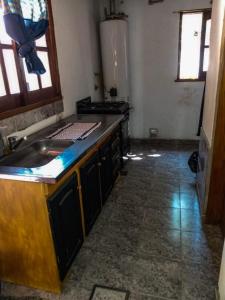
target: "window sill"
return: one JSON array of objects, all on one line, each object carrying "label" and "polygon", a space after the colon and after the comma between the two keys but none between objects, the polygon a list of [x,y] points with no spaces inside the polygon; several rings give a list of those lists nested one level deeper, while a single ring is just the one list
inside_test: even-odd
[{"label": "window sill", "polygon": [[21,106],[17,108],[8,111],[2,112],[0,112],[0,120],[6,119],[7,118],[12,117],[16,115],[24,113],[35,109],[52,103],[62,100],[64,100],[63,99],[62,95],[59,95],[55,97],[47,100],[38,101],[37,103],[30,104],[25,106]]},{"label": "window sill", "polygon": [[205,82],[205,79],[176,79],[175,82]]}]

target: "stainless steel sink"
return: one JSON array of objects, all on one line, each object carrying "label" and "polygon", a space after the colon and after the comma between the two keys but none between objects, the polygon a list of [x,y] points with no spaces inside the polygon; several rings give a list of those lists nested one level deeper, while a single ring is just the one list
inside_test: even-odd
[{"label": "stainless steel sink", "polygon": [[21,150],[13,153],[6,157],[0,160],[0,166],[10,167],[14,167],[31,168],[40,167],[45,165],[51,161],[56,157],[63,152],[74,143],[73,141],[63,140],[40,140]]}]

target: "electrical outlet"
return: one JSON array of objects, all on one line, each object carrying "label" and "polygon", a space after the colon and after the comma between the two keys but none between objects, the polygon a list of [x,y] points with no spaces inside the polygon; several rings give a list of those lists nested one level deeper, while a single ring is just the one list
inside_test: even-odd
[{"label": "electrical outlet", "polygon": [[150,138],[157,138],[159,134],[159,130],[156,128],[150,128],[149,130],[149,134]]}]

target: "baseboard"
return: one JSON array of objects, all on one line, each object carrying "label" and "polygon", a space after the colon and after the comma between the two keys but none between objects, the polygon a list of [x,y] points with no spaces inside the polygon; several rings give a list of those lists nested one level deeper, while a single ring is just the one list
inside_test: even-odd
[{"label": "baseboard", "polygon": [[172,146],[177,147],[188,146],[198,149],[199,145],[199,140],[194,140],[176,139],[149,139],[139,139],[131,138],[131,144],[143,144],[153,146]]},{"label": "baseboard", "polygon": [[215,294],[216,298],[214,299],[219,300],[220,300],[219,288],[216,288],[215,290]]},{"label": "baseboard", "polygon": [[203,126],[201,129],[200,140],[202,137],[202,140],[203,138],[206,144],[207,149],[210,149],[211,147],[207,136],[205,132]]}]

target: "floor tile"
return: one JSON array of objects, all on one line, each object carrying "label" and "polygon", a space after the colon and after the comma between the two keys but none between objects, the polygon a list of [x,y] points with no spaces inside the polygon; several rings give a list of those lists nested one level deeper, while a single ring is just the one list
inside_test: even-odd
[{"label": "floor tile", "polygon": [[86,249],[81,249],[86,251],[90,251],[89,259],[86,262],[85,268],[80,268],[75,265],[73,271],[77,278],[79,278],[78,281],[79,286],[89,290],[91,288],[96,284],[100,285],[109,286],[115,288],[128,289],[128,291],[130,287],[131,277],[132,272],[131,269],[131,258],[126,256],[117,256],[106,253],[88,250]]},{"label": "floor tile", "polygon": [[122,224],[119,223],[115,224],[110,224],[105,228],[106,232],[92,232],[84,244],[83,247],[91,248],[93,250],[109,254],[112,256],[114,255],[120,257],[120,255],[127,255],[132,256],[136,255],[137,251],[138,244],[138,240],[140,236],[140,230],[136,227],[126,227],[120,225]]},{"label": "floor tile", "polygon": [[223,247],[223,243],[222,239],[215,236],[209,236],[203,231],[198,232],[182,232],[182,257],[184,261],[189,262],[195,262],[201,264],[213,264],[219,266],[221,262],[222,253]]},{"label": "floor tile", "polygon": [[165,179],[162,178],[158,179],[154,178],[151,180],[152,186],[152,190],[156,192],[160,192],[164,191],[164,193],[177,193],[180,191],[179,186],[179,179],[176,178],[172,179],[171,178]]},{"label": "floor tile", "polygon": [[182,300],[215,300],[215,288],[218,282],[218,271],[213,265],[193,264],[184,264],[182,270]]},{"label": "floor tile", "polygon": [[198,210],[182,209],[181,210],[181,229],[184,231],[191,231],[198,232],[202,227],[202,222],[201,218],[200,213]]},{"label": "floor tile", "polygon": [[128,194],[126,190],[127,189],[121,189],[120,193],[114,201],[119,205],[121,205],[129,207],[134,206],[134,207],[139,206],[157,208],[180,208],[180,198],[179,193],[167,192],[163,191],[156,191],[152,190],[140,192],[135,192]]},{"label": "floor tile", "polygon": [[153,173],[150,175],[154,178],[153,179],[157,178],[155,179],[160,180],[168,180],[166,179],[171,180],[173,177],[176,181],[176,179],[179,179],[179,170],[176,170],[171,168],[167,168],[167,169],[163,167],[159,168],[160,167],[155,167],[155,169]]},{"label": "floor tile", "polygon": [[196,187],[194,183],[183,182],[181,178],[180,187],[180,193],[190,194],[188,195],[192,196],[196,196]]},{"label": "floor tile", "polygon": [[195,177],[182,174],[181,176],[180,174],[180,181],[182,181],[182,182],[187,184],[194,185],[196,184],[196,179]]},{"label": "floor tile", "polygon": [[23,286],[19,286],[12,284],[8,283],[4,283],[3,285],[2,294],[7,295],[9,295],[5,298],[2,296],[0,296],[0,299],[9,300],[64,300],[89,300],[91,294],[91,290],[89,290],[79,287],[76,286],[76,281],[65,280],[63,287],[63,291],[61,295],[54,294],[34,289],[28,288]]},{"label": "floor tile", "polygon": [[130,176],[125,179],[120,185],[121,188],[127,188],[131,192],[134,190],[138,190],[142,188],[145,189],[150,189],[151,185],[152,187],[152,182],[151,173],[145,176],[140,176],[137,174],[133,175],[132,177]]},{"label": "floor tile", "polygon": [[116,288],[127,289],[134,293],[142,293],[159,297],[165,297],[179,299],[181,291],[180,271],[180,266],[178,263],[156,258],[152,258],[151,260],[138,259],[128,256],[124,256],[122,255],[117,257],[97,252],[93,253],[91,250],[89,256],[93,258],[87,262],[88,264],[85,269],[74,267],[74,272],[78,273],[76,277],[79,277],[79,285],[86,289],[88,289],[95,284],[106,285]]},{"label": "floor tile", "polygon": [[128,194],[125,190],[121,189],[121,191],[120,195],[118,195],[117,199],[114,200],[115,205],[122,206],[130,208],[134,207],[134,208],[138,206],[139,207],[148,206],[148,200],[149,194],[147,193],[143,193],[143,195],[141,195],[135,192],[136,193],[130,193]]},{"label": "floor tile", "polygon": [[160,229],[166,228],[167,229],[175,229],[179,230],[181,229],[180,210],[181,209],[171,208],[145,208],[143,221],[143,225],[146,230],[155,228]]},{"label": "floor tile", "polygon": [[131,293],[129,300],[161,300],[165,299],[163,300],[169,300],[165,298],[160,298],[148,295],[140,294],[135,294]]},{"label": "floor tile", "polygon": [[157,297],[162,297],[176,299],[180,299],[181,291],[181,273],[180,264],[178,263],[167,260],[161,260],[158,258],[153,258],[150,260],[146,260],[140,259],[132,262],[133,274],[131,284],[131,292],[138,293],[142,293],[150,295]]},{"label": "floor tile", "polygon": [[144,204],[146,206],[158,208],[164,208],[162,207],[169,208],[180,208],[180,198],[179,193],[161,190],[162,191],[156,191],[152,190],[148,196],[145,200],[146,200]]},{"label": "floor tile", "polygon": [[[52,295],[50,293],[46,293],[42,291],[37,290],[22,286],[11,284],[13,283],[8,283],[4,282],[3,284],[2,282],[2,286],[0,298],[5,296],[15,298],[18,297],[28,297],[29,300],[30,300],[29,298],[42,298],[46,299],[45,295],[50,296]],[[12,300],[10,298],[8,299]]]},{"label": "floor tile", "polygon": [[102,300],[106,299],[111,300],[128,300],[129,295],[129,291],[123,291],[118,289],[114,289],[107,287],[99,286],[95,286],[93,293],[90,300]]},{"label": "floor tile", "polygon": [[0,299],[3,300],[45,300],[38,297],[8,297],[0,296]]},{"label": "floor tile", "polygon": [[108,220],[109,225],[110,224],[119,223],[123,226],[126,227],[132,227],[134,226],[139,227],[143,224],[144,220],[145,213],[146,209],[144,207],[140,206],[131,206],[127,205],[125,210],[125,206],[120,206],[120,205],[116,208],[114,205],[114,209],[111,216]]},{"label": "floor tile", "polygon": [[[91,291],[83,288],[77,288],[71,289],[71,285],[66,293],[65,290],[62,295],[59,298],[59,300],[88,300],[90,299]],[[57,300],[57,298],[51,297],[53,298],[48,300]]]},{"label": "floor tile", "polygon": [[182,193],[180,193],[180,202],[181,208],[186,209],[200,210],[199,209],[199,201],[198,203],[197,195],[195,195],[191,196],[190,194]]},{"label": "floor tile", "polygon": [[151,259],[151,256],[162,257],[173,260],[181,260],[181,235],[180,231],[176,230],[159,230],[143,230],[140,234],[136,248],[136,255],[138,258]]},{"label": "floor tile", "polygon": [[[121,201],[122,200],[124,200],[121,198],[124,198],[126,203],[131,205],[133,200],[133,197],[137,197],[140,199],[138,200],[143,200],[150,196],[152,192],[152,188],[150,184],[146,188],[142,186],[141,188],[129,188],[129,186],[125,187],[124,186],[119,188],[117,192],[116,190],[117,196],[117,201],[119,197]],[[138,202],[135,204],[137,205],[140,203]],[[135,198],[134,200],[136,200]],[[131,204],[130,202],[131,200]]]}]

